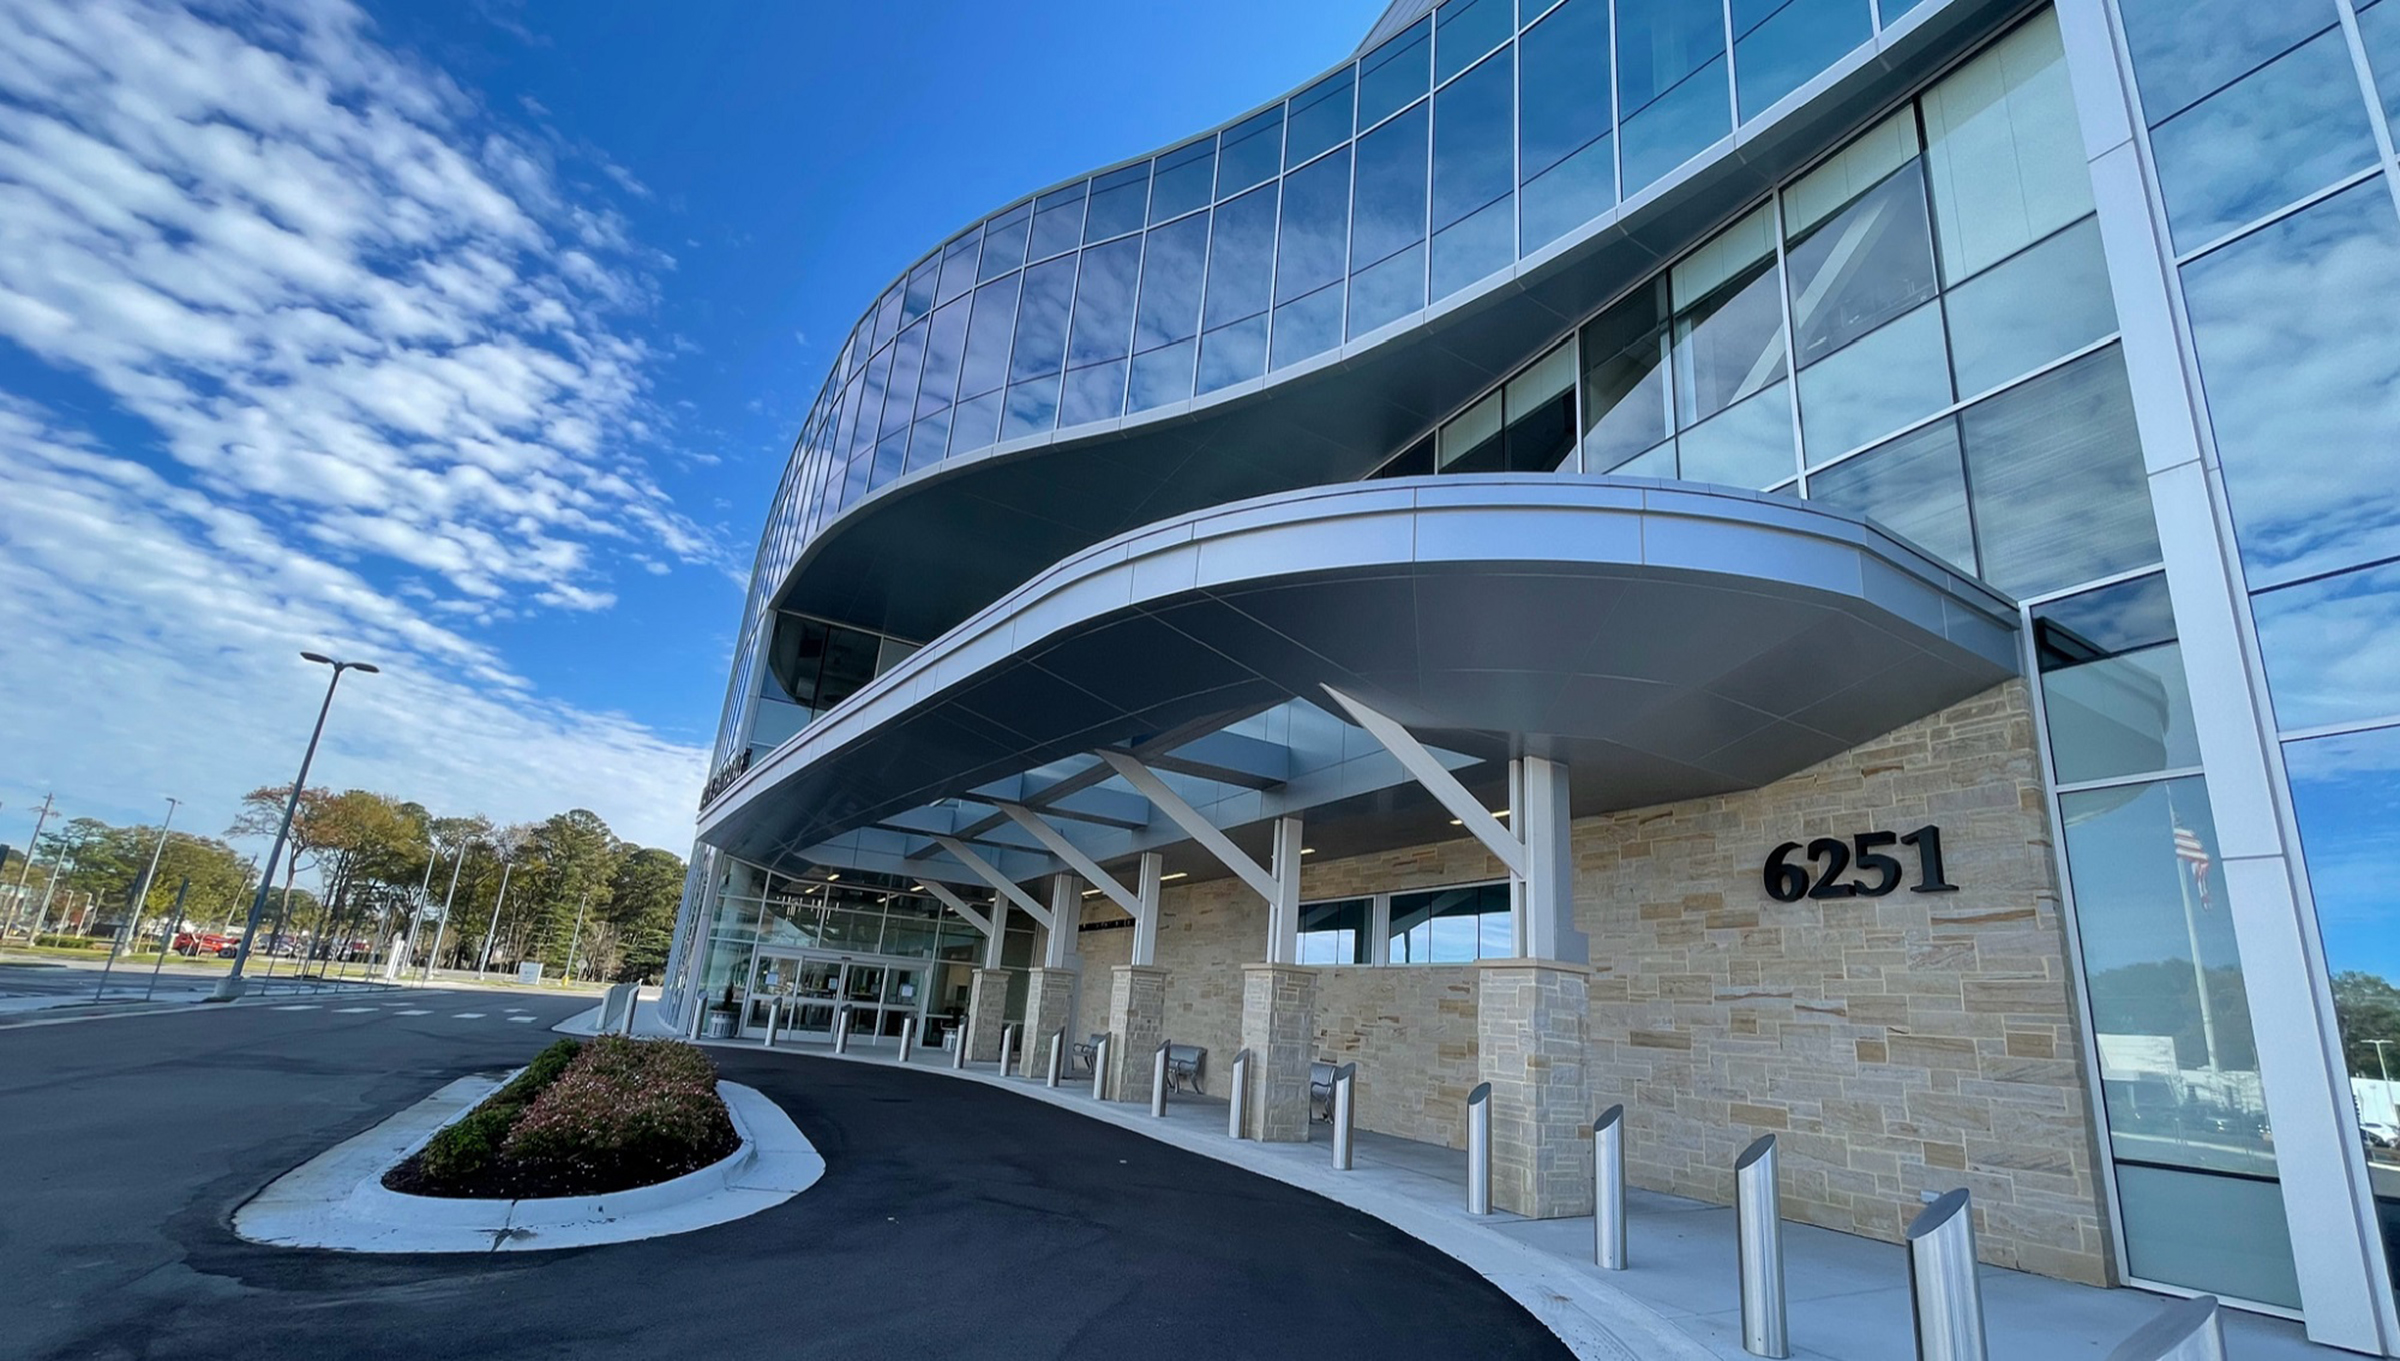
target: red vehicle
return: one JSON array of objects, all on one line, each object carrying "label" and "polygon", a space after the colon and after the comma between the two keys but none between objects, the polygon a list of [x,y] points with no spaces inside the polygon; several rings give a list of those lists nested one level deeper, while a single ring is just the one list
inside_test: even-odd
[{"label": "red vehicle", "polygon": [[187,956],[209,955],[214,956],[236,943],[235,938],[217,932],[206,932],[196,933],[187,931],[176,934],[171,947],[177,952]]}]

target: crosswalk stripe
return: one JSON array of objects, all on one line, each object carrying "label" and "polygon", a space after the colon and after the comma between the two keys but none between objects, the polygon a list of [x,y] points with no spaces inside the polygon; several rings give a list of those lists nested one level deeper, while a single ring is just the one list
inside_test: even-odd
[{"label": "crosswalk stripe", "polygon": [[514,1015],[506,1018],[509,1022],[526,1023],[530,1023],[536,1020],[536,1017],[529,1015]]},{"label": "crosswalk stripe", "polygon": [[466,1012],[464,1013],[455,1013],[453,1018],[458,1019],[482,1019],[486,1013]]},{"label": "crosswalk stripe", "polygon": [[334,1014],[347,1014],[351,1015],[372,1013],[380,1009],[373,1007],[348,1007],[336,1009]]},{"label": "crosswalk stripe", "polygon": [[286,1012],[294,1012],[321,1009],[319,1004],[295,1004],[277,1006],[271,1009]]},{"label": "crosswalk stripe", "polygon": [[424,1016],[432,1014],[428,1011],[415,1009],[400,1010],[396,1014],[400,1016]]}]

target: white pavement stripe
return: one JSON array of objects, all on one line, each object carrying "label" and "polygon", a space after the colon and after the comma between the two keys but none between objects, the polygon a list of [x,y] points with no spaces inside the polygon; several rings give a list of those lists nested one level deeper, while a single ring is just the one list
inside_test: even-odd
[{"label": "white pavement stripe", "polygon": [[345,1014],[349,1015],[373,1013],[380,1009],[375,1007],[347,1007],[336,1009],[334,1014]]},{"label": "white pavement stripe", "polygon": [[271,1009],[286,1012],[294,1012],[321,1009],[320,1004],[296,1004],[276,1006]]},{"label": "white pavement stripe", "polygon": [[406,1009],[395,1013],[400,1016],[425,1016],[431,1014],[428,1010]]},{"label": "white pavement stripe", "polygon": [[486,1013],[470,1012],[455,1013],[452,1018],[459,1019],[480,1019],[484,1017]]},{"label": "white pavement stripe", "polygon": [[530,1023],[538,1019],[531,1015],[513,1015],[505,1018],[508,1021],[518,1023]]}]

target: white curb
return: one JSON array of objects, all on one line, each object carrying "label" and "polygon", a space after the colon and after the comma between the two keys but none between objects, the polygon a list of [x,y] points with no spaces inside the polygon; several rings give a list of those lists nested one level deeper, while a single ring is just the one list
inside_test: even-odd
[{"label": "white curb", "polygon": [[244,1239],[272,1245],[383,1253],[452,1253],[559,1249],[660,1237],[733,1221],[780,1205],[822,1178],[825,1162],[779,1107],[751,1087],[718,1082],[741,1146],[715,1164],[663,1183],[595,1197],[485,1199],[425,1197],[389,1191],[380,1181],[386,1171],[422,1147],[439,1129],[462,1117],[506,1080],[464,1078],[285,1174],[236,1211],[232,1227]]}]

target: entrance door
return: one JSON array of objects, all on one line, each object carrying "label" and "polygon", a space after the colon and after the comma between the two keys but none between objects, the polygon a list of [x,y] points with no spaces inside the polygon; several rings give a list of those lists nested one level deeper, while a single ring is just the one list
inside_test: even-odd
[{"label": "entrance door", "polygon": [[[897,1040],[906,1017],[920,1016],[923,999],[923,969],[893,967],[885,970],[881,1034]],[[921,1045],[926,1039],[920,1020],[918,1039]]]},{"label": "entrance door", "polygon": [[867,1040],[883,1035],[881,1006],[889,970],[879,965],[844,962],[840,999],[852,1009],[851,1034],[855,1040]]},{"label": "entrance door", "polygon": [[792,1024],[803,961],[794,956],[773,954],[761,951],[755,962],[743,1019],[743,1029],[763,1034],[769,1023],[771,1014],[779,1010],[781,1027],[789,1028]]},{"label": "entrance door", "polygon": [[829,1034],[833,1023],[834,1007],[840,993],[841,964],[837,961],[806,959],[797,962],[798,969],[795,1007],[790,1025],[793,1030],[818,1034]]}]

